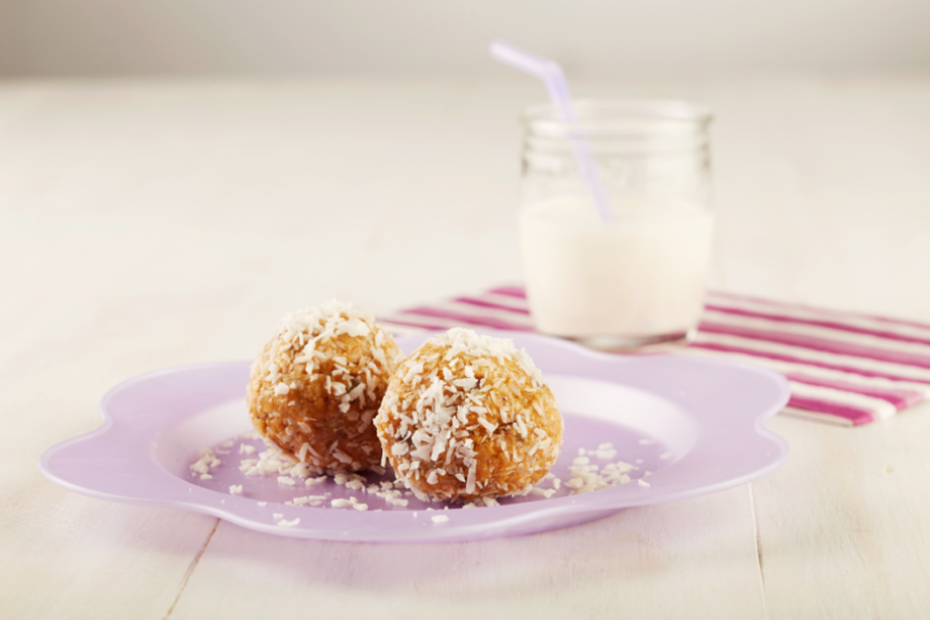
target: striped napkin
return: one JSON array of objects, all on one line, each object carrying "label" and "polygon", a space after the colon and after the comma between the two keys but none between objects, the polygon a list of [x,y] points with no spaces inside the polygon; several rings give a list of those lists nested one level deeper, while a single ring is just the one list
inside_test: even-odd
[{"label": "striped napkin", "polygon": [[[862,314],[836,311],[720,292],[709,292],[706,298],[705,311],[695,339],[686,346],[670,351],[675,354],[721,356],[758,363],[781,373],[789,380],[793,395],[783,413],[847,425],[859,425],[890,417],[904,408],[922,401],[930,394],[930,325]],[[503,286],[472,296],[462,296],[381,316],[378,321],[397,333],[464,326],[534,332],[523,288],[518,286]]]}]

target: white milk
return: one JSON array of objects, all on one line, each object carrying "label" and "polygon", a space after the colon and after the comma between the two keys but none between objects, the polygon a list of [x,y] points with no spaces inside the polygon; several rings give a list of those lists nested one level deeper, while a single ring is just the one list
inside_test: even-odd
[{"label": "white milk", "polygon": [[703,208],[662,198],[630,195],[614,198],[616,220],[607,223],[599,221],[591,203],[575,198],[557,198],[524,208],[520,219],[524,272],[530,308],[539,330],[550,334],[575,337],[608,336],[647,338],[684,332],[696,325],[702,309],[705,284],[711,253],[713,230],[713,213]]}]

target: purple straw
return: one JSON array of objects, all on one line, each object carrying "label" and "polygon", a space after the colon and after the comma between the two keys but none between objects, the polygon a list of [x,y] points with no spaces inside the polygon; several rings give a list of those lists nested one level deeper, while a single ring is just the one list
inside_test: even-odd
[{"label": "purple straw", "polygon": [[[570,91],[563,71],[558,63],[538,56],[506,42],[498,40],[490,44],[490,55],[505,64],[541,79],[544,83],[560,120],[565,123],[576,123],[578,120],[573,107]],[[582,178],[594,203],[601,221],[611,221],[613,217],[607,193],[590,151],[587,141],[579,137],[570,137],[572,152]]]}]

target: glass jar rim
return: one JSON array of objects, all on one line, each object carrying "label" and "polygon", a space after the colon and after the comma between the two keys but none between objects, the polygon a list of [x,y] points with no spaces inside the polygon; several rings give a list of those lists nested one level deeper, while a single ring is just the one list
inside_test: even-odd
[{"label": "glass jar rim", "polygon": [[564,122],[558,119],[553,103],[537,104],[527,107],[521,115],[521,120],[527,131],[555,137],[569,135],[590,134],[636,136],[687,133],[706,130],[713,119],[710,109],[700,104],[679,100],[647,99],[607,100],[582,99],[573,101],[578,122]]}]

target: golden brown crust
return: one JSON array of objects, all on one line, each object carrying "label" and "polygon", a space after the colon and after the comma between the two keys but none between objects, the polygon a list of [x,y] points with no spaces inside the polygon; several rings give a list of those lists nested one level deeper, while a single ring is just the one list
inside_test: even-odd
[{"label": "golden brown crust", "polygon": [[[267,343],[253,366],[247,390],[247,401],[253,425],[264,438],[295,459],[313,466],[342,471],[361,471],[377,465],[381,458],[381,448],[372,420],[376,414],[391,374],[401,353],[393,339],[370,321],[364,320],[368,333],[319,333],[325,331],[324,320],[315,325],[304,325],[304,330],[282,327],[271,341]],[[341,319],[350,318],[343,313]]]},{"label": "golden brown crust", "polygon": [[562,439],[563,422],[552,394],[537,372],[527,372],[527,356],[497,355],[451,348],[447,343],[428,342],[399,365],[391,380],[375,422],[384,452],[398,476],[417,492],[441,499],[465,499],[510,495],[542,479],[556,460]]}]

